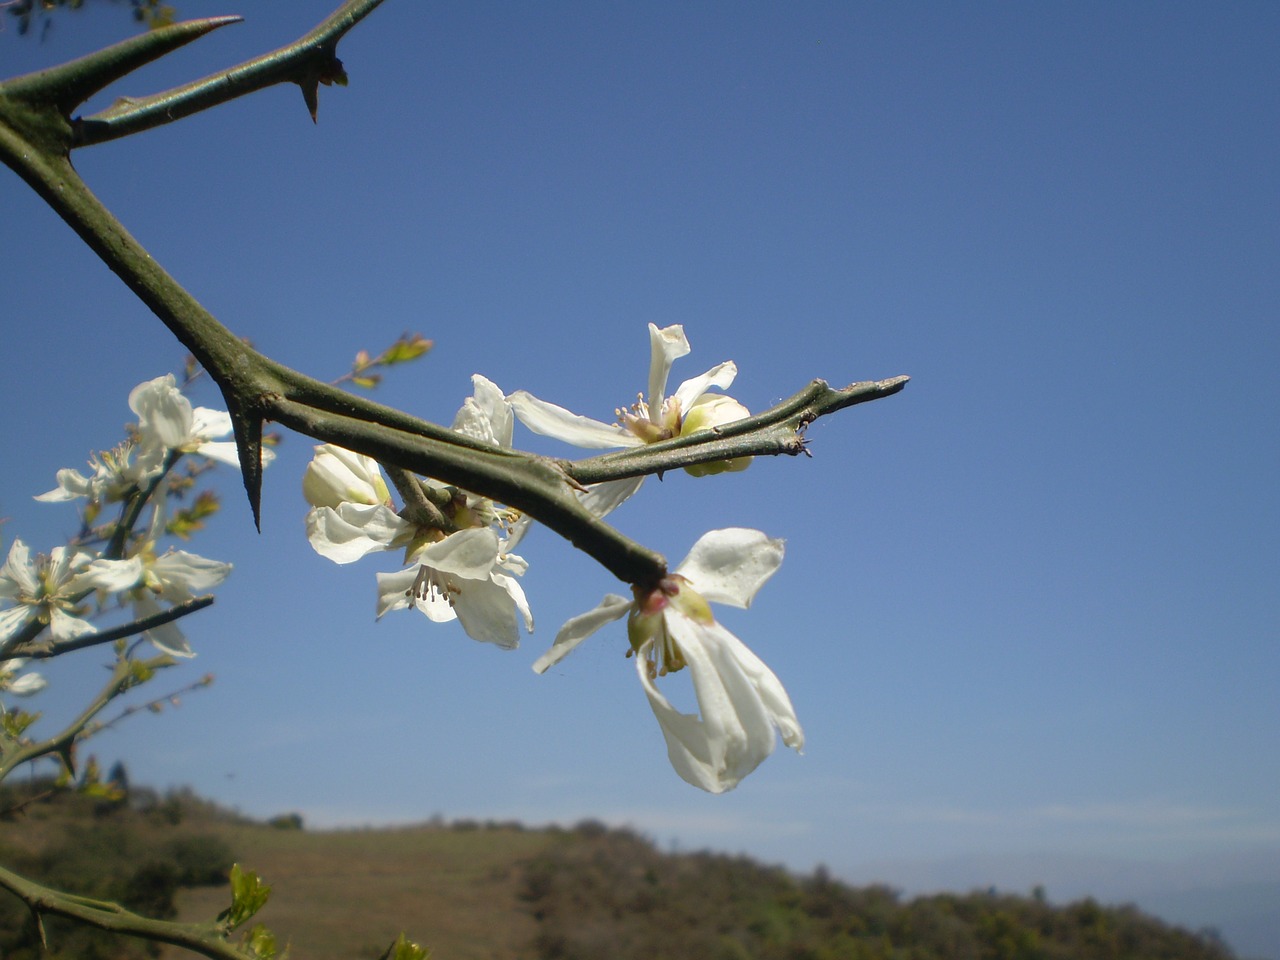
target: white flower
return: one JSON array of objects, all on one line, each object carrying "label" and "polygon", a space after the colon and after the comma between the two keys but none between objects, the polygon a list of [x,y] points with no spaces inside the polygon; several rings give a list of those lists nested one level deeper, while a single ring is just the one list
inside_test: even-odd
[{"label": "white flower", "polygon": [[94,503],[118,501],[143,484],[147,478],[147,471],[133,462],[134,446],[133,441],[126,441],[112,450],[102,452],[90,458],[89,465],[93,471],[92,476],[86,477],[75,469],[65,468],[58,471],[56,475],[58,487],[34,498],[40,502],[65,502],[84,497]]},{"label": "white flower", "polygon": [[[33,672],[27,673],[21,676],[17,675],[27,662],[25,658],[15,658],[0,664],[0,691],[7,692],[17,696],[30,696],[44,689],[47,685],[47,681],[41,674]],[[4,707],[0,704],[0,713]]]},{"label": "white flower", "polygon": [[[683,382],[671,396],[664,395],[673,361],[691,352],[681,324],[660,328],[650,322],[651,356],[647,397],[643,395],[629,410],[616,410],[620,422],[609,424],[578,415],[519,390],[508,398],[517,417],[532,431],[589,449],[642,445],[713,428],[750,416],[746,407],[726,395],[707,392],[712,387],[727,389],[736,377],[737,367],[732,361],[723,362],[698,377]],[[685,469],[695,476],[746,469],[752,458],[745,457],[694,466]],[[613,482],[633,485],[627,496],[640,486],[638,478]]]},{"label": "white flower", "polygon": [[[139,461],[157,470],[170,451],[198,454],[229,465],[240,466],[235,441],[216,441],[234,431],[229,413],[202,407],[192,407],[191,402],[176,388],[174,375],[168,374],[136,386],[129,396],[129,406],[138,417],[139,447]],[[261,461],[264,466],[274,458],[274,452],[264,448],[261,452]]]},{"label": "white flower", "polygon": [[474,639],[510,649],[518,645],[517,611],[523,620],[526,630],[533,631],[533,620],[525,594],[519,584],[509,573],[522,573],[527,565],[518,557],[503,553],[503,545],[495,531],[487,527],[474,527],[453,533],[416,551],[411,565],[399,573],[377,574],[378,590],[377,614],[379,618],[389,611],[414,607],[436,623],[458,619],[465,632]]},{"label": "white flower", "polygon": [[399,517],[392,508],[389,490],[376,460],[331,444],[315,446],[315,455],[304,473],[303,494],[312,507],[306,518],[307,537],[316,552],[339,564],[353,562],[372,552],[404,545],[413,532],[413,525]]},{"label": "white flower", "polygon": [[514,422],[510,403],[498,386],[482,375],[472,375],[473,395],[467,398],[455,417],[452,429],[478,440],[501,447],[511,448]]},{"label": "white flower", "polygon": [[[776,727],[786,745],[800,751],[805,740],[786,690],[767,666],[712,616],[707,600],[745,608],[782,561],[783,543],[754,530],[733,528],[709,532],[701,537],[676,571],[650,590],[636,589],[634,601],[611,593],[594,609],[565,623],[550,649],[532,667],[541,674],[604,625],[627,615],[631,650],[636,655],[638,675],[666,740],[669,758],[677,773],[690,784],[716,794],[733,788],[774,751]],[[690,668],[700,715],[683,714],[655,686],[657,677],[686,667]]]},{"label": "white flower", "polygon": [[31,562],[29,550],[21,540],[15,539],[0,572],[0,600],[11,600],[16,606],[0,613],[0,642],[8,640],[32,620],[48,624],[54,641],[65,641],[93,632],[93,626],[79,617],[77,605],[85,595],[96,590],[115,592],[126,590],[137,584],[142,571],[140,559],[116,560],[95,559],[91,553],[71,551],[64,547],[57,547],[36,563]]},{"label": "white flower", "polygon": [[[534,626],[526,596],[513,575],[522,575],[528,564],[510,552],[529,524],[522,518],[504,540],[492,526],[500,518],[491,501],[429,480],[422,481],[433,493],[448,492],[442,510],[452,528],[447,531],[418,524],[397,514],[376,460],[330,445],[319,446],[304,478],[304,494],[313,507],[307,517],[308,537],[315,551],[339,563],[352,562],[374,551],[405,547],[407,567],[397,573],[378,573],[377,617],[398,609],[416,608],[435,623],[457,619],[471,638],[509,648],[517,647],[520,619],[531,632]],[[509,448],[514,420],[502,391],[488,379],[475,374],[473,396],[467,399],[455,418],[453,430],[485,443]]]},{"label": "white flower", "polygon": [[[142,562],[141,582],[134,592],[133,608],[136,619],[143,619],[162,612],[157,597],[171,604],[184,603],[208,592],[223,582],[232,570],[232,564],[208,559],[183,551],[170,550],[159,557],[150,551],[149,546],[139,556]],[[146,631],[146,637],[161,651],[177,657],[194,657],[194,653],[176,622],[171,621]]]}]

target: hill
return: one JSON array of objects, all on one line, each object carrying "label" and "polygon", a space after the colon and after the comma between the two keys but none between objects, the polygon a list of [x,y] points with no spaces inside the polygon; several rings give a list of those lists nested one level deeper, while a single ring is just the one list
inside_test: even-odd
[{"label": "hill", "polygon": [[[803,877],[744,858],[708,853],[665,854],[640,835],[586,821],[571,829],[527,829],[516,823],[434,822],[403,828],[308,831],[294,815],[254,823],[183,792],[159,795],[142,788],[115,802],[56,792],[46,795],[40,784],[0,789],[0,856],[7,865],[89,895],[110,896],[156,915],[208,920],[229,903],[224,877],[232,860],[258,872],[274,889],[258,918],[291,943],[294,960],[377,957],[402,929],[444,960],[918,960],[1227,960],[1232,953],[1214,938],[1177,930],[1128,906],[1107,907],[1088,899],[1057,907],[1038,895],[1022,897],[981,892],[904,899],[886,886],[851,888],[820,871]],[[77,928],[54,923],[48,930],[57,957],[110,960],[147,956]],[[25,911],[14,901],[0,903],[0,955],[10,960],[36,958]],[[193,955],[168,948],[160,956],[173,960]]]}]

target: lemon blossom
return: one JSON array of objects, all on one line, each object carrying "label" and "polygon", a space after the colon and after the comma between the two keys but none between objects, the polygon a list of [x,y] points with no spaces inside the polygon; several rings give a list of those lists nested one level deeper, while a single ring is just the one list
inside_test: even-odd
[{"label": "lemon blossom", "polygon": [[378,590],[377,617],[398,609],[415,608],[436,623],[457,619],[466,633],[474,639],[511,649],[518,645],[518,614],[528,632],[533,630],[533,618],[524,592],[512,574],[522,574],[528,566],[522,559],[505,552],[505,545],[493,528],[474,527],[453,533],[414,552],[411,565],[398,573],[377,573]]},{"label": "lemon blossom", "polygon": [[71,467],[58,470],[56,476],[58,487],[34,498],[43,502],[65,502],[85,497],[93,503],[119,501],[147,480],[145,468],[134,463],[135,444],[131,441],[126,441],[112,450],[100,452],[89,459],[92,475],[87,477]]},{"label": "lemon blossom", "polygon": [[[508,398],[515,415],[529,430],[585,448],[602,449],[642,445],[713,428],[750,416],[746,407],[724,394],[709,392],[711,388],[728,389],[737,375],[736,363],[724,361],[697,377],[685,381],[669,396],[665,393],[672,363],[692,350],[680,324],[661,328],[649,323],[651,355],[647,392],[628,410],[617,409],[618,422],[610,424],[572,413],[560,406],[539,399],[525,391],[517,391]],[[744,457],[685,468],[695,476],[746,469],[752,458]],[[615,497],[625,493],[618,502],[638,490],[639,478],[610,482],[620,485]]]},{"label": "lemon blossom", "polygon": [[[162,612],[158,599],[173,604],[184,603],[208,592],[223,582],[232,570],[232,564],[208,559],[180,550],[171,550],[157,556],[149,546],[138,555],[142,565],[141,581],[133,592],[133,606],[135,619],[143,619]],[[174,656],[191,658],[195,655],[184,635],[174,621],[146,630],[146,636],[157,649]]]},{"label": "lemon blossom", "polygon": [[372,552],[404,545],[412,534],[413,525],[399,517],[392,508],[390,493],[377,462],[371,458],[331,444],[315,446],[315,455],[304,472],[303,493],[312,508],[305,517],[308,540],[317,553],[340,564],[353,562]]},{"label": "lemon blossom", "polygon": [[97,559],[89,551],[76,551],[59,546],[33,563],[28,547],[19,539],[15,539],[11,545],[6,561],[0,568],[0,601],[7,600],[15,606],[0,612],[0,642],[8,640],[33,619],[48,625],[54,641],[70,640],[93,632],[93,626],[79,616],[78,603],[85,594],[98,590],[114,592],[126,590],[137,584],[142,571],[140,559],[116,560]]},{"label": "lemon blossom", "polygon": [[[519,622],[532,632],[533,620],[527,598],[515,577],[528,569],[523,559],[510,553],[529,526],[526,517],[517,522],[505,539],[488,522],[499,519],[491,501],[464,493],[457,515],[469,517],[474,525],[410,548],[408,559],[414,562],[399,573],[378,574],[378,618],[393,610],[415,608],[434,622],[457,620],[471,638],[509,649],[518,646]],[[473,394],[464,401],[451,428],[476,440],[502,447],[511,447],[514,419],[507,399],[495,383],[478,374],[472,376]]]},{"label": "lemon blossom", "polygon": [[[47,687],[47,680],[39,673],[31,672],[18,676],[18,672],[24,667],[27,662],[26,658],[16,658],[0,663],[0,692],[5,692],[18,696],[30,696]],[[0,713],[4,712],[3,704],[0,704]]]},{"label": "lemon blossom", "polygon": [[[712,531],[701,537],[676,571],[651,588],[635,588],[632,601],[611,593],[594,609],[565,623],[549,651],[536,661],[532,669],[541,674],[605,624],[628,616],[628,632],[639,678],[666,740],[669,758],[676,772],[691,784],[714,794],[732,789],[774,751],[776,727],[786,745],[800,752],[805,739],[786,691],[771,670],[735,636],[714,619],[707,601],[747,608],[757,591],[782,563],[783,543],[755,530],[734,528]],[[680,713],[657,687],[656,678],[689,667],[700,714]]]},{"label": "lemon blossom", "polygon": [[[415,608],[436,623],[457,619],[471,638],[509,648],[517,647],[520,621],[531,631],[533,622],[526,595],[514,577],[523,573],[528,564],[510,552],[527,527],[527,518],[514,523],[505,539],[494,526],[501,518],[491,501],[427,479],[422,482],[436,492],[448,492],[444,512],[454,529],[444,530],[421,526],[397,514],[376,460],[330,445],[316,447],[316,454],[304,477],[304,494],[313,507],[307,517],[308,537],[315,551],[339,563],[352,562],[374,551],[405,547],[406,568],[395,573],[378,573],[377,617],[398,609]],[[453,429],[474,439],[498,446],[510,447],[514,420],[503,392],[484,376],[473,376],[474,390],[454,419]]]},{"label": "lemon blossom", "polygon": [[[233,433],[233,426],[229,413],[202,407],[192,407],[190,402],[177,388],[172,373],[137,385],[129,396],[129,407],[138,417],[139,463],[158,471],[169,452],[194,453],[229,465],[240,466],[235,441],[219,441],[215,439]],[[267,465],[274,457],[274,452],[264,448],[261,452],[262,465]]]}]

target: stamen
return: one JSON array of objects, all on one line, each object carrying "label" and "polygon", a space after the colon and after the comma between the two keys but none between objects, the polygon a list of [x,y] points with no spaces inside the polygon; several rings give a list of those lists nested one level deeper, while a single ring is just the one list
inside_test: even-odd
[{"label": "stamen", "polygon": [[439,572],[425,565],[421,565],[412,585],[406,592],[406,596],[412,599],[443,599],[448,602],[451,607],[455,605],[454,595],[462,592],[460,587],[453,581],[447,577],[442,580]]}]

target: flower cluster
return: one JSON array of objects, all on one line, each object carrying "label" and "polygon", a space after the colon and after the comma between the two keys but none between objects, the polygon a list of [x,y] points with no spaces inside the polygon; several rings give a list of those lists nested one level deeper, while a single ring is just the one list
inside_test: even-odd
[{"label": "flower cluster", "polygon": [[[234,442],[217,440],[232,431],[227,413],[191,405],[170,375],[141,384],[130,393],[128,404],[137,417],[125,443],[91,458],[89,476],[71,468],[57,471],[57,487],[35,498],[43,502],[85,501],[85,524],[79,537],[33,559],[29,546],[17,537],[11,543],[0,571],[0,690],[28,695],[44,685],[38,674],[19,675],[22,650],[46,632],[50,648],[92,638],[95,628],[88,619],[111,598],[132,608],[136,619],[152,618],[162,612],[161,602],[180,605],[210,591],[226,578],[232,566],[172,548],[160,553],[158,544],[168,529],[171,472],[180,458],[189,455],[226,463],[238,463]],[[179,657],[195,656],[182,632],[172,620],[152,627],[142,634],[162,652]],[[120,521],[100,527],[91,526],[105,504],[122,503]],[[150,521],[143,530],[133,529],[148,502],[151,508]]]},{"label": "flower cluster", "polygon": [[[316,552],[338,563],[350,563],[376,551],[403,549],[405,567],[397,573],[378,573],[377,617],[398,609],[414,608],[436,623],[457,619],[471,638],[510,649],[518,645],[518,621],[531,631],[534,623],[525,594],[515,578],[527,568],[523,560],[509,551],[520,534],[490,500],[429,480],[405,477],[411,495],[431,510],[415,510],[412,503],[398,513],[393,509],[389,489],[377,463],[370,458],[332,445],[319,445],[304,475],[303,493],[311,507],[306,518],[307,537]],[[456,417],[452,428],[480,440],[502,446],[511,446],[512,416],[498,387],[479,374],[473,378],[474,390]]]},{"label": "flower cluster", "polygon": [[[655,584],[634,584],[632,599],[610,594],[597,608],[567,622],[533,669],[541,674],[602,625],[625,616],[640,682],[663,732],[674,769],[689,783],[715,794],[732,788],[774,750],[776,730],[797,751],[803,747],[803,734],[787,694],[774,674],[712,615],[707,600],[745,607],[782,562],[782,543],[755,530],[731,529],[706,533],[678,569]],[[436,623],[456,619],[471,638],[512,649],[518,643],[518,623],[534,628],[528,602],[516,578],[528,565],[511,552],[528,527],[528,518],[473,493],[399,471],[391,476],[404,504],[397,510],[379,464],[367,456],[327,444],[318,446],[303,478],[307,537],[317,553],[343,565],[379,551],[403,550],[404,569],[378,574],[377,617],[393,610],[415,608]],[[474,391],[456,415],[452,429],[487,444],[510,448],[515,419],[536,433],[590,449],[634,447],[716,428],[751,415],[742,404],[722,393],[735,379],[737,366],[729,360],[665,393],[673,361],[691,352],[682,327],[649,325],[651,356],[647,391],[611,425],[581,416],[520,390],[508,396],[484,376],[473,376]],[[611,480],[580,491],[581,503],[597,516],[608,514],[638,490],[642,477]],[[657,678],[689,667],[699,713],[683,714],[658,690]],[[741,470],[751,462],[747,456],[685,468],[696,477]]]}]

